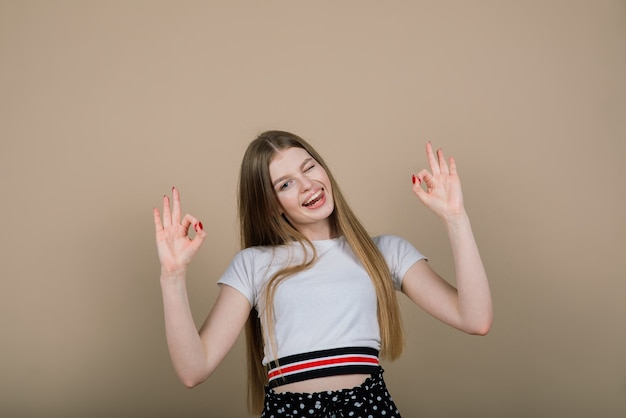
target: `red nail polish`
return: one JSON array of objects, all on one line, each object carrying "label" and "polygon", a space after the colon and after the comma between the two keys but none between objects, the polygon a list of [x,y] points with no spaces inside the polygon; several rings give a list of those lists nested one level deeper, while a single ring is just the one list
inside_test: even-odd
[{"label": "red nail polish", "polygon": [[414,175],[412,175],[412,183],[415,184],[416,182],[416,176]]},{"label": "red nail polish", "polygon": [[197,227],[201,230],[203,230],[203,226],[201,222],[198,222]]}]

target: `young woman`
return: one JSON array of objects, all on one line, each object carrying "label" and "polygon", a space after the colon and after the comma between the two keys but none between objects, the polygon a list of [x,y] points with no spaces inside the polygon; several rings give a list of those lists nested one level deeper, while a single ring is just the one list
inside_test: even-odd
[{"label": "young woman", "polygon": [[[397,358],[402,351],[403,337],[395,291],[400,290],[419,306],[443,322],[470,334],[486,335],[492,323],[492,305],[488,282],[463,203],[460,183],[454,159],[446,160],[441,149],[434,152],[430,143],[425,147],[431,171],[425,169],[413,176],[413,193],[442,219],[447,228],[455,264],[456,288],[440,277],[414,247],[402,238],[388,235],[371,238],[350,209],[323,159],[305,140],[288,132],[270,131],[262,134],[249,145],[241,166],[238,198],[242,248],[218,282],[221,287],[215,303],[199,332],[195,327],[186,293],[185,276],[187,267],[207,236],[201,221],[189,214],[182,216],[179,192],[173,187],[173,203],[164,195],[162,215],[154,208],[157,247],[160,260],[167,343],[176,373],[186,386],[193,387],[208,378],[228,352],[245,326],[247,340],[249,379],[248,403],[250,411],[265,417],[332,417],[336,416],[373,417],[400,417],[399,413],[385,386],[378,357]],[[192,240],[187,233],[192,226],[197,234]]]}]

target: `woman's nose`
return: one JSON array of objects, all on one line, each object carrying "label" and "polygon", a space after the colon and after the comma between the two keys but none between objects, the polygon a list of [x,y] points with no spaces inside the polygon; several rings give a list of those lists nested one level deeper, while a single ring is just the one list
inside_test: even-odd
[{"label": "woman's nose", "polygon": [[302,176],[302,178],[300,182],[302,187],[303,192],[304,191],[309,190],[312,186],[313,183],[312,182],[307,176]]}]

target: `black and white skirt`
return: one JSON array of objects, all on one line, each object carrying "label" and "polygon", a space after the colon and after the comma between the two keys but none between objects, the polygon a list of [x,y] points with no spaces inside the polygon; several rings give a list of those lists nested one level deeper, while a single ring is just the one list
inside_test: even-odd
[{"label": "black and white skirt", "polygon": [[261,418],[301,418],[305,417],[314,418],[401,418],[400,414],[386,387],[383,377],[384,370],[379,366],[376,371],[360,385],[350,389],[310,393],[277,393],[271,387],[266,387],[265,404]]}]

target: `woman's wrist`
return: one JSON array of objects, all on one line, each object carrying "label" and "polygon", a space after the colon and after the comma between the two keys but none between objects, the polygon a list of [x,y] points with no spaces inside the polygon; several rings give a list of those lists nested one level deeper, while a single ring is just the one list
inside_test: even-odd
[{"label": "woman's wrist", "polygon": [[469,222],[469,217],[466,211],[463,208],[460,212],[442,217],[444,222],[448,228],[453,228],[467,225]]},{"label": "woman's wrist", "polygon": [[169,269],[162,266],[161,269],[161,273],[160,277],[161,281],[173,281],[184,280],[186,275],[186,267],[184,267],[173,269]]}]

